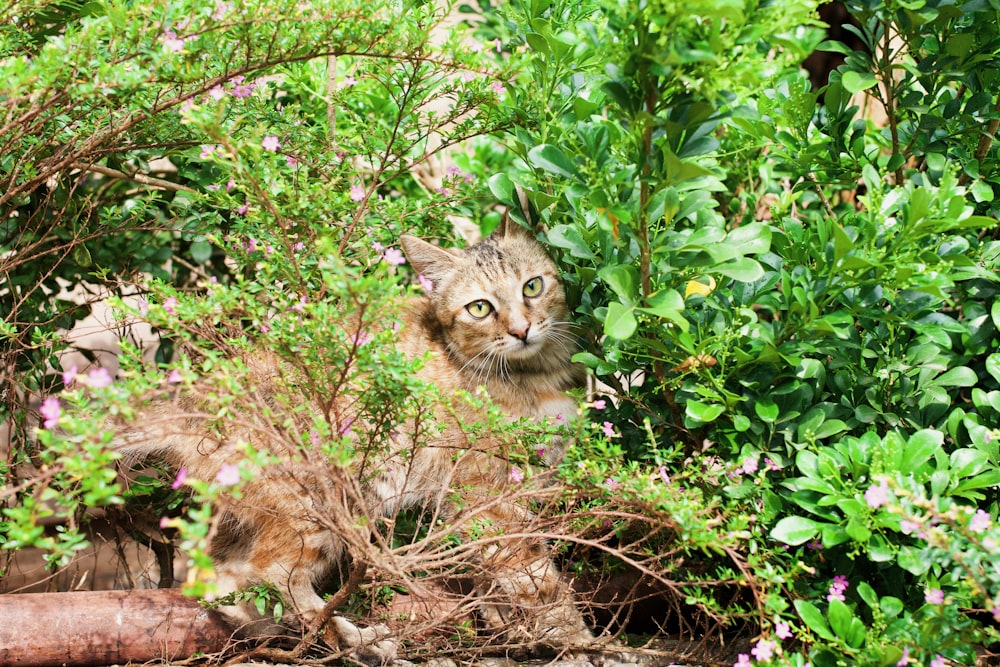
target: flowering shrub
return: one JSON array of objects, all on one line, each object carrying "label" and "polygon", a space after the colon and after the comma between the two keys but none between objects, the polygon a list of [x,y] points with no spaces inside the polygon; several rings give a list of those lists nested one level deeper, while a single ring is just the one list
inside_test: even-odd
[{"label": "flowering shrub", "polygon": [[[106,419],[129,420],[139,400],[199,388],[222,416],[237,408],[283,426],[247,393],[235,350],[266,349],[293,363],[310,381],[287,389],[282,411],[344,388],[328,369],[351,368],[373,375],[369,409],[386,421],[419,403],[405,364],[388,352],[392,329],[347,341],[334,325],[349,312],[382,319],[405,289],[434,290],[426,276],[411,276],[396,243],[403,232],[455,240],[447,215],[459,214],[482,233],[497,225],[497,199],[521,219],[520,185],[562,269],[597,392],[582,399],[581,418],[556,425],[468,425],[509,436],[511,492],[535,509],[533,529],[556,544],[564,568],[600,584],[631,571],[634,597],[659,595],[657,629],[693,636],[730,631],[744,640],[736,665],[969,665],[996,640],[1000,577],[995,561],[1000,460],[1000,333],[997,133],[1000,41],[995,4],[848,3],[866,51],[824,41],[812,0],[778,3],[569,0],[481,8],[474,29],[432,39],[429,32],[444,16],[429,3],[160,0],[101,2],[15,3],[0,10],[0,118],[0,266],[8,279],[2,304],[4,415],[13,433],[0,466],[6,482],[1,530],[6,553],[36,545],[57,570],[87,546],[82,509],[143,499],[188,552],[195,573],[212,568],[203,548],[214,518],[208,501],[223,502],[253,471],[227,467],[211,480],[190,479],[183,470],[117,485]],[[122,345],[122,370],[60,368],[63,331],[90,311],[63,291],[67,285],[142,298],[115,302],[123,318],[151,321],[160,337],[153,370],[137,348]],[[414,556],[415,569],[428,574],[424,537],[454,547],[425,516],[386,525],[386,554]],[[281,433],[290,446],[342,465],[357,455],[327,419]],[[798,64],[817,47],[842,53],[845,62],[820,90],[813,90]],[[545,451],[556,436],[573,442],[553,479]],[[632,601],[604,610],[607,627],[628,632]],[[283,606],[264,589],[247,594],[278,614]],[[61,516],[64,529],[47,533],[39,520]],[[370,590],[395,590],[387,579]]]}]

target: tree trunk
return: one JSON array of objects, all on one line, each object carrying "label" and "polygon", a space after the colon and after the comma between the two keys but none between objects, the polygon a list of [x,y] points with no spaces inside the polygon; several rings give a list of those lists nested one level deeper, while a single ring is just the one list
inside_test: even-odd
[{"label": "tree trunk", "polygon": [[0,663],[29,667],[106,665],[110,664],[186,658],[198,652],[212,653],[222,651],[233,633],[218,613],[204,610],[195,600],[183,597],[178,590],[113,591],[0,595]]}]

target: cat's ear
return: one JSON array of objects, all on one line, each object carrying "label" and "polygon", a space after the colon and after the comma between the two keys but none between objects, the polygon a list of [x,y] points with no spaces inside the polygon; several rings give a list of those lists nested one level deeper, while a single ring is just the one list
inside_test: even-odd
[{"label": "cat's ear", "polygon": [[436,281],[454,270],[458,257],[446,250],[417,237],[410,235],[402,235],[400,241],[405,255],[417,273],[430,279]]},{"label": "cat's ear", "polygon": [[528,224],[528,228],[523,227],[510,215],[511,209],[505,211],[500,223],[493,233],[499,238],[519,236],[534,238],[531,231],[538,231],[536,220],[531,203],[521,185],[515,185],[515,191],[518,201],[519,211],[514,212]]}]

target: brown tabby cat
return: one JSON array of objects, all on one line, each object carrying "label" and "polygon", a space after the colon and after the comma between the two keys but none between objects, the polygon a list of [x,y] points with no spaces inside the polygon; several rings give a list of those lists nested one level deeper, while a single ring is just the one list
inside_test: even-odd
[{"label": "brown tabby cat", "polygon": [[[419,375],[435,384],[445,401],[454,391],[485,388],[493,402],[513,418],[572,417],[577,408],[566,392],[582,384],[583,372],[569,360],[574,350],[563,289],[555,266],[530,233],[506,219],[494,234],[465,250],[446,250],[409,235],[400,240],[413,269],[434,283],[429,295],[409,301],[398,340],[401,351],[409,358],[427,357]],[[314,589],[344,555],[347,539],[356,539],[360,523],[334,515],[309,491],[332,483],[290,461],[258,472],[243,485],[241,498],[226,501],[210,544],[220,596],[265,581],[277,586],[303,623],[312,620],[325,605]],[[509,484],[510,468],[496,442],[481,438],[471,447],[456,422],[479,418],[457,402],[450,405],[453,423],[422,437],[423,446],[413,447],[415,423],[393,432],[379,474],[363,480],[352,478],[367,511],[388,515],[401,507],[438,503],[455,489],[464,500],[494,498]],[[484,604],[483,615],[492,628],[511,627],[510,619],[517,617],[518,639],[565,647],[593,639],[565,584],[541,544],[498,540],[480,552],[480,571],[493,573],[477,585],[495,601]],[[233,444],[246,441],[268,450],[259,428],[234,429],[223,436],[207,428],[191,405],[182,401],[153,406],[141,425],[124,431],[122,451],[132,458],[155,456],[198,479],[213,480],[223,466],[239,462],[242,457]],[[394,658],[395,648],[378,629],[360,629],[341,617],[334,617],[326,630],[359,661],[386,662]],[[485,502],[477,515],[499,535],[513,531],[528,515],[515,502]],[[222,608],[231,620],[254,633],[266,632],[265,623],[248,604]],[[264,392],[277,371],[276,361],[251,358],[249,382]],[[335,407],[345,422],[352,422],[349,405]],[[530,622],[522,620],[524,608],[539,609]]]}]

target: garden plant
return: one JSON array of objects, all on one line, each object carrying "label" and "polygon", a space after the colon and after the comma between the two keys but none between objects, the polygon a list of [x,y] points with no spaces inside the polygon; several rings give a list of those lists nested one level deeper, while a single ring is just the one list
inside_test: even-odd
[{"label": "garden plant", "polygon": [[[531,0],[464,5],[406,0],[12,0],[0,9],[0,411],[7,426],[0,448],[0,589],[27,550],[40,550],[54,575],[89,549],[96,509],[122,525],[152,547],[164,539],[182,548],[189,594],[212,599],[206,543],[219,509],[253,470],[229,470],[212,480],[185,479],[176,470],[146,470],[126,482],[111,444],[114,430],[152,398],[195,392],[219,422],[253,419],[308,460],[342,471],[366,456],[325,414],[302,415],[302,408],[350,392],[386,433],[432,394],[393,349],[391,325],[363,344],[337,325],[346,320],[391,323],[399,301],[424,289],[398,248],[401,233],[457,245],[494,229],[504,213],[536,231],[562,271],[590,382],[578,415],[558,424],[468,424],[470,438],[487,431],[508,441],[513,492],[534,510],[531,531],[551,544],[598,628],[639,652],[737,665],[971,665],[995,655],[1000,625],[1000,302],[997,298],[1000,263],[1000,1],[848,0],[852,45],[827,40],[815,1]],[[396,599],[438,588],[467,569],[469,550],[434,516],[411,512],[379,525],[349,550],[368,575],[345,572],[347,612],[379,619]],[[436,623],[401,623],[406,658],[517,650],[476,633],[469,606],[458,605]],[[111,303],[120,333],[119,369],[66,367],[67,333],[99,303]],[[307,381],[287,382],[275,403],[260,400],[240,359],[247,350],[277,355]],[[842,55],[841,65],[817,89],[801,65],[816,50]],[[244,595],[280,617],[282,604],[265,585]],[[571,444],[555,469],[542,463],[554,437]],[[156,346],[136,344],[131,325],[152,324]],[[687,641],[670,654],[656,640],[667,636]]]}]

